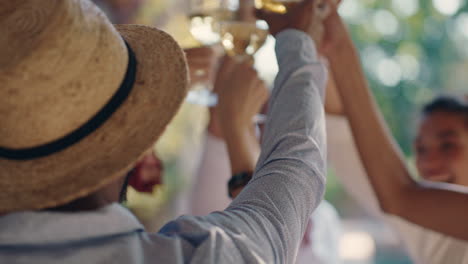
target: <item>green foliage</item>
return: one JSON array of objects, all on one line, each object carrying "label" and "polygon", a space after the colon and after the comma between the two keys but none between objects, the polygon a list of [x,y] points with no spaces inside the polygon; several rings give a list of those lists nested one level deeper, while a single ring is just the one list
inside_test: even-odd
[{"label": "green foliage", "polygon": [[[361,53],[361,57],[374,94],[392,132],[406,154],[410,155],[420,107],[437,95],[446,92],[460,92],[466,91],[465,84],[466,78],[464,73],[467,68],[465,61],[468,53],[465,47],[468,43],[468,22],[464,24],[467,20],[468,4],[462,0],[457,12],[444,13],[436,8],[434,3],[441,1],[419,0],[344,0],[340,11],[348,23],[350,31]],[[454,1],[445,1],[444,5],[450,5]],[[413,9],[412,3],[419,7]]]}]

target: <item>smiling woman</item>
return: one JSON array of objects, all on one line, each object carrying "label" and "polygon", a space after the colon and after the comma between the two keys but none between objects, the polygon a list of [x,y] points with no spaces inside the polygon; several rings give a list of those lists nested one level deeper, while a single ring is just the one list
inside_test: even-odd
[{"label": "smiling woman", "polygon": [[418,136],[415,143],[417,166],[420,176],[427,180],[445,182],[468,186],[468,176],[466,172],[468,171],[468,106],[464,102],[451,98],[446,97],[437,99],[425,106],[423,110],[424,117],[420,126]]},{"label": "smiling woman", "polygon": [[446,183],[448,182],[463,184],[463,177],[467,177],[468,154],[467,156],[468,136],[466,106],[465,102],[445,98],[436,100],[424,108],[424,117],[416,144],[417,150],[419,173],[429,179],[443,181],[445,183],[425,181],[420,182],[413,179],[401,151],[391,135],[378,109],[361,68],[357,52],[344,24],[335,12],[326,24],[326,32],[332,36],[328,45],[327,55],[343,106],[344,111],[348,119],[358,151],[373,191],[367,192],[368,196],[364,197],[361,191],[365,184],[352,183],[356,194],[367,201],[372,200],[375,194],[381,211],[385,213],[386,218],[399,232],[414,257],[422,263],[468,263],[468,230],[466,226],[468,215],[466,208],[468,200],[468,188],[464,187]]}]

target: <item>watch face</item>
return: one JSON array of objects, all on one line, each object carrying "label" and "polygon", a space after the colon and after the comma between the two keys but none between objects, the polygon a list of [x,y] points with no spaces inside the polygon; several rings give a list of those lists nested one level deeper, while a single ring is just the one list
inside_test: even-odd
[{"label": "watch face", "polygon": [[243,173],[239,173],[232,176],[228,183],[228,192],[230,197],[232,198],[234,193],[236,193],[241,192],[237,189],[241,189],[246,186],[251,179],[252,177],[252,173],[248,172],[241,172]]}]

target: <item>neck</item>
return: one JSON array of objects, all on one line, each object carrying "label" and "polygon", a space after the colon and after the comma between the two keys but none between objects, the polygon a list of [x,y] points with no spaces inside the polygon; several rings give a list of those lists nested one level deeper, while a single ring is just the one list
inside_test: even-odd
[{"label": "neck", "polygon": [[97,193],[90,195],[73,201],[67,204],[47,209],[46,210],[54,211],[67,212],[92,211],[97,210],[100,208],[110,204],[113,202],[100,195]]}]

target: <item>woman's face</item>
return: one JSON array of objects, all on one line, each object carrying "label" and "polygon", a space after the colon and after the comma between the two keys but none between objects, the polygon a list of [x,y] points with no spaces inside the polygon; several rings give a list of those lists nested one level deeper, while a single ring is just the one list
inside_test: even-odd
[{"label": "woman's face", "polygon": [[420,126],[418,136],[415,142],[415,147],[417,156],[416,163],[419,173],[425,180],[453,183],[468,186],[468,130],[464,116],[461,114],[457,114],[439,111],[432,113],[424,118]]}]

